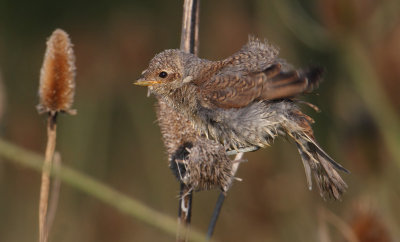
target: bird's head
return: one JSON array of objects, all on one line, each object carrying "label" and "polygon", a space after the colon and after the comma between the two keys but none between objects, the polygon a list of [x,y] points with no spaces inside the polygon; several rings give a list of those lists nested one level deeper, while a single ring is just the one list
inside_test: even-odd
[{"label": "bird's head", "polygon": [[143,71],[141,77],[133,84],[141,86],[147,86],[151,92],[160,95],[167,95],[177,89],[181,87],[185,84],[191,81],[191,77],[185,76],[183,62],[184,55],[188,55],[180,50],[166,50],[156,55],[151,61],[147,69]]}]

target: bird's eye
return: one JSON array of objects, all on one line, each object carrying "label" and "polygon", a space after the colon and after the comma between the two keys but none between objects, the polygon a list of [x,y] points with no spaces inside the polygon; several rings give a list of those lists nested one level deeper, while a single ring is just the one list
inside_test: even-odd
[{"label": "bird's eye", "polygon": [[163,71],[159,73],[159,77],[162,78],[166,78],[168,74],[167,72]]}]

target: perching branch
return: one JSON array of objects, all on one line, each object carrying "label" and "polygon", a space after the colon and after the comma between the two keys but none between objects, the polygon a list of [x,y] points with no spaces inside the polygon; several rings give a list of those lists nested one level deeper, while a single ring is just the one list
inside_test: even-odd
[{"label": "perching branch", "polygon": [[[186,52],[191,53],[197,55],[198,50],[199,14],[199,6],[200,0],[185,0],[184,2],[182,22],[181,40],[180,49]],[[181,183],[180,188],[180,194],[178,214],[178,220],[177,241],[188,241],[188,228],[190,224],[191,218],[192,205],[193,195],[192,189],[185,185],[186,184]]]},{"label": "perching branch", "polygon": [[191,53],[197,55],[198,53],[199,43],[198,39],[199,31],[199,8],[200,0],[184,0],[183,15],[181,35],[181,40],[180,49],[186,52]]}]

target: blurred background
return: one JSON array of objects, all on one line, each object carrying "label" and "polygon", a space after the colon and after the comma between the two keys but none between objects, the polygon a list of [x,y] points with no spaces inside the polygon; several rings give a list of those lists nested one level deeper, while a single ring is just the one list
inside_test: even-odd
[{"label": "blurred background", "polygon": [[[237,175],[244,181],[235,183],[229,193],[216,228],[215,238],[222,241],[347,241],[353,234],[360,241],[398,241],[400,234],[400,128],[399,118],[400,94],[400,2],[396,0],[309,0],[305,1],[285,0],[264,1],[260,0],[211,1],[203,0],[201,4],[200,37],[200,56],[214,60],[223,58],[237,51],[247,41],[249,33],[280,47],[281,56],[298,67],[316,64],[326,67],[325,80],[318,90],[304,98],[320,107],[322,112],[318,113],[305,106],[304,111],[315,119],[314,129],[321,146],[334,158],[353,173],[343,177],[350,187],[341,202],[323,201],[316,188],[311,192],[307,189],[303,166],[294,144],[280,138],[271,148],[244,155],[250,162],[242,164]],[[59,117],[57,148],[61,153],[64,164],[87,174],[144,203],[157,210],[174,217],[177,213],[179,185],[169,169],[154,109],[155,97],[146,98],[146,90],[132,85],[153,56],[164,49],[179,47],[183,1],[139,0],[89,1],[23,1],[0,0],[0,132],[2,137],[27,149],[43,154],[46,141],[46,117],[38,115],[35,107],[38,102],[37,91],[46,40],[57,27],[68,32],[74,45],[77,69],[75,108],[79,111],[77,116],[63,115]],[[61,188],[59,207],[49,241],[101,242],[106,241],[174,241],[174,238],[125,215],[64,183]],[[0,160],[0,241],[35,241],[37,237],[37,214],[40,180],[39,172]],[[194,193],[192,225],[202,231],[206,230],[219,190]]]}]

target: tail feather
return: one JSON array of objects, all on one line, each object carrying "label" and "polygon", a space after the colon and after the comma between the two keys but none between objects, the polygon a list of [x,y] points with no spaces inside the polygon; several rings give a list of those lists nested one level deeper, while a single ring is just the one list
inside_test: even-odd
[{"label": "tail feather", "polygon": [[336,170],[339,170],[344,172],[348,174],[351,172],[346,169],[340,164],[336,162],[315,142],[315,140],[310,137],[306,134],[304,134],[304,135],[312,146],[315,146],[315,148],[314,148],[318,154],[318,155],[322,157],[334,166]]},{"label": "tail feather", "polygon": [[309,157],[304,151],[303,153],[301,146],[298,144],[300,143],[296,143],[298,150],[300,154],[301,158],[305,171],[307,183],[309,190],[312,190],[312,180],[311,176],[312,174],[312,170],[310,166]]},{"label": "tail feather", "polygon": [[291,121],[288,128],[286,128],[287,134],[293,138],[296,144],[305,168],[306,176],[309,188],[312,189],[311,172],[313,174],[321,195],[324,198],[333,198],[338,200],[348,187],[339,174],[338,171],[349,173],[345,168],[335,161],[319,146],[315,140],[311,126],[313,120],[299,110],[293,110],[290,115]]},{"label": "tail feather", "polygon": [[309,138],[304,132],[302,135],[296,134],[294,138],[303,162],[305,168],[308,185],[310,189],[312,188],[311,173],[314,173],[314,178],[320,191],[320,195],[324,198],[333,198],[339,200],[341,196],[347,189],[347,184],[343,180],[337,171],[343,171],[349,173],[344,167],[337,163],[324,152],[317,144],[314,140]]}]

